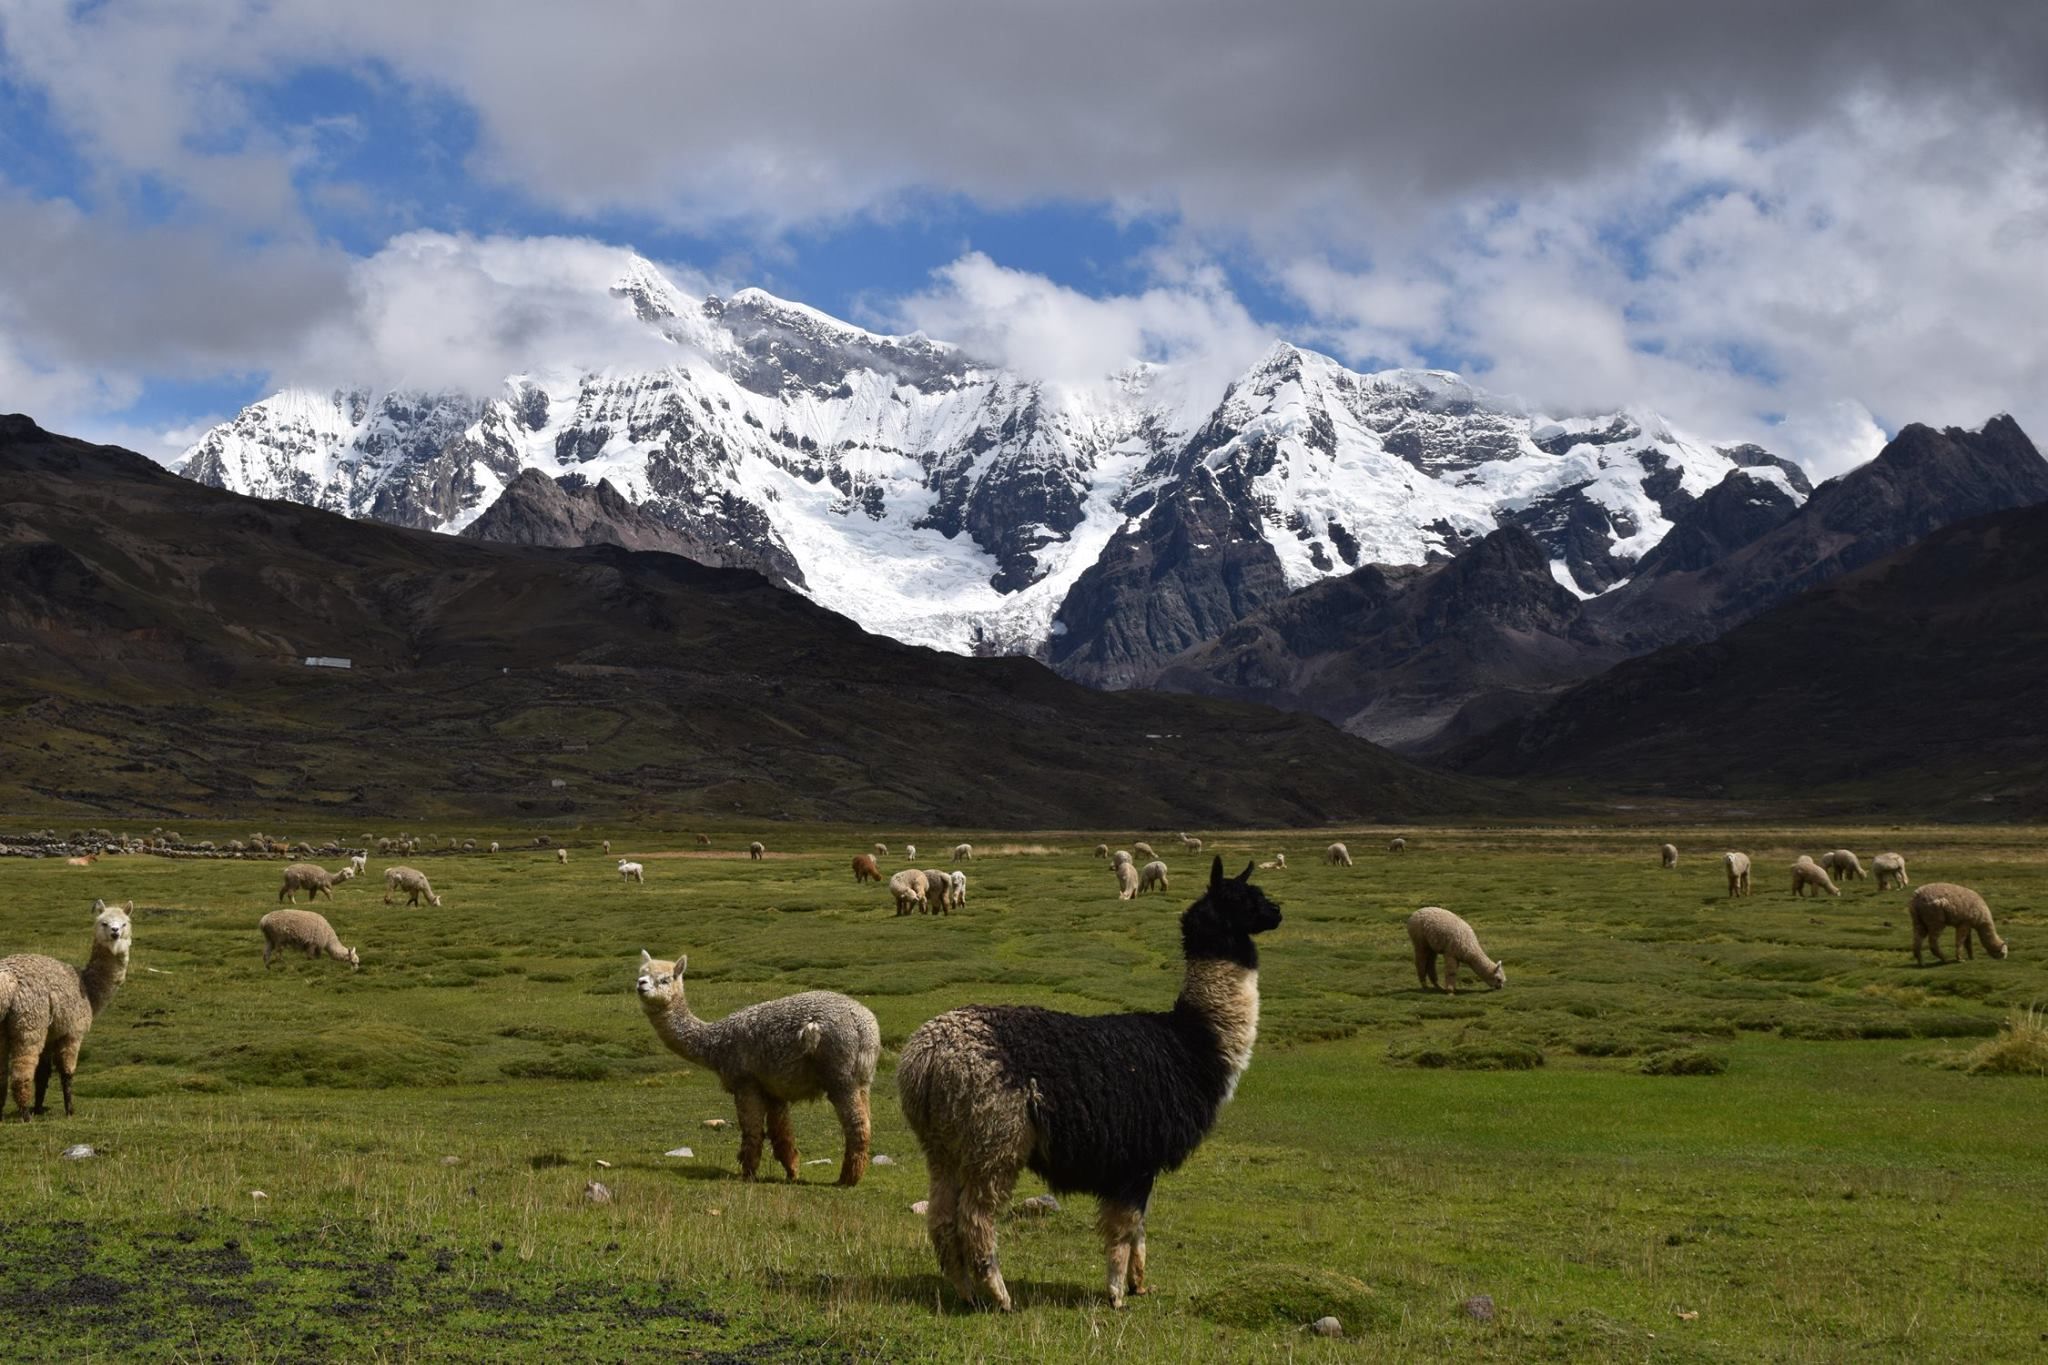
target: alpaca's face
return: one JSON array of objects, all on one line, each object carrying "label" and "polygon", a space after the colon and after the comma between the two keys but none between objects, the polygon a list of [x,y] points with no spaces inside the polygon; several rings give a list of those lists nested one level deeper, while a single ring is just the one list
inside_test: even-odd
[{"label": "alpaca's face", "polygon": [[655,960],[643,949],[636,986],[637,993],[644,1006],[665,1008],[681,997],[684,970],[687,964],[687,957],[681,957],[674,962]]},{"label": "alpaca's face", "polygon": [[1489,988],[1495,990],[1503,989],[1505,985],[1505,978],[1504,961],[1495,963],[1494,970],[1487,979]]},{"label": "alpaca's face", "polygon": [[95,926],[95,937],[97,945],[121,956],[126,956],[129,951],[132,935],[131,921],[122,907],[102,907],[96,917]]}]

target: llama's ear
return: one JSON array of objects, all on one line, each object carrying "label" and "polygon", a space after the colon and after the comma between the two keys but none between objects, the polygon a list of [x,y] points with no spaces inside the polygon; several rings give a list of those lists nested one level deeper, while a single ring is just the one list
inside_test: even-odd
[{"label": "llama's ear", "polygon": [[641,964],[644,966],[652,961],[651,955],[647,950],[643,949],[640,956]]},{"label": "llama's ear", "polygon": [[1248,883],[1255,866],[1255,861],[1248,861],[1246,867],[1236,880],[1242,883]]},{"label": "llama's ear", "polygon": [[682,976],[686,972],[688,960],[686,954],[679,954],[675,960],[675,972],[678,977]]},{"label": "llama's ear", "polygon": [[103,899],[96,899],[93,903],[91,912],[95,917],[106,910],[107,906]]},{"label": "llama's ear", "polygon": [[1211,890],[1219,889],[1224,881],[1224,868],[1219,854],[1213,859],[1210,883]]}]

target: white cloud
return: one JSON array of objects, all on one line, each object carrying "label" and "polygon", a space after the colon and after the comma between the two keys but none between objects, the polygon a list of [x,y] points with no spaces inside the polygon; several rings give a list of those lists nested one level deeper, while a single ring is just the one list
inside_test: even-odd
[{"label": "white cloud", "polygon": [[901,300],[893,312],[897,323],[958,344],[969,353],[1036,379],[1073,389],[1093,388],[1137,360],[1170,365],[1180,386],[1213,402],[1223,384],[1254,361],[1274,340],[1274,334],[1251,316],[1213,265],[1184,265],[1169,282],[1136,294],[1101,297],[1087,295],[1036,274],[1003,267],[981,253],[969,253],[936,272],[932,288]]},{"label": "white cloud", "polygon": [[348,311],[314,330],[275,368],[279,378],[324,387],[343,383],[493,393],[505,377],[544,362],[584,369],[623,366],[653,368],[678,362],[678,352],[609,293],[631,258],[625,249],[586,239],[558,237],[486,237],[416,231],[399,237],[352,268]]},{"label": "white cloud", "polygon": [[[781,229],[887,215],[931,192],[997,208],[1061,198],[1179,219],[1186,237],[1142,292],[1099,299],[970,254],[893,311],[902,319],[1059,383],[1084,383],[1133,355],[1171,358],[1188,376],[1229,374],[1269,336],[1205,261],[1202,245],[1258,263],[1313,319],[1308,341],[1361,365],[1461,356],[1481,381],[1547,407],[1654,406],[1690,432],[1789,447],[1823,473],[1866,450],[1874,420],[1974,424],[2005,408],[2039,436],[2048,426],[2048,142],[2048,7],[2002,0],[1728,0],[1716,6],[1645,6],[1634,0],[1409,5],[1324,0],[1191,8],[1177,0],[1049,0],[1026,7],[964,9],[949,0],[795,0],[789,5],[578,7],[519,0],[162,0],[116,5],[0,0],[0,77],[40,96],[84,162],[81,203],[174,202],[168,227],[0,191],[0,385],[49,412],[111,412],[145,375],[241,372],[475,387],[531,363],[536,337],[588,364],[644,361],[647,336],[605,309],[596,242],[407,235],[354,262],[308,227],[348,211],[448,226],[481,180],[617,237],[632,214],[687,227],[748,225],[772,255]],[[362,131],[323,109],[280,124],[264,91],[312,68],[340,68],[405,101],[450,100],[474,120],[478,141],[441,204],[389,206],[327,164]]]},{"label": "white cloud", "polygon": [[1313,255],[1279,267],[1278,279],[1313,317],[1319,338],[1358,364],[1427,352],[1463,355],[1475,379],[1543,406],[1611,409],[1631,404],[1659,409],[1682,427],[1717,440],[1755,439],[1829,476],[1874,453],[1879,430],[1912,421],[1972,426],[2005,409],[2037,436],[2048,432],[2048,340],[2037,320],[2048,313],[2048,138],[2026,120],[1967,118],[1960,109],[1907,112],[1863,100],[1841,118],[1769,145],[1698,136],[1676,137],[1638,164],[1517,201],[1467,201],[1386,252],[1375,270],[1343,270]]}]

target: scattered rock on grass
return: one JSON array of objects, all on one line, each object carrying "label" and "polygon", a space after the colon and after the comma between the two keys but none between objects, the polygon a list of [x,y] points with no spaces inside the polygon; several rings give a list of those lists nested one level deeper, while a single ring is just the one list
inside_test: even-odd
[{"label": "scattered rock on grass", "polygon": [[927,1212],[929,1205],[928,1200],[920,1200],[915,1202],[910,1206],[913,1213],[919,1216],[924,1216]]},{"label": "scattered rock on grass", "polygon": [[892,1166],[896,1164],[894,1157],[883,1154],[872,1157],[870,1165],[878,1167]]},{"label": "scattered rock on grass", "polygon": [[82,1160],[94,1158],[98,1155],[96,1149],[88,1144],[75,1144],[64,1149],[61,1154],[62,1158],[68,1160]]},{"label": "scattered rock on grass", "polygon": [[664,1155],[675,1158],[694,1158],[694,1151],[690,1148],[685,1146],[669,1150]]},{"label": "scattered rock on grass", "polygon": [[702,1126],[708,1129],[721,1129],[728,1126],[728,1120],[721,1118],[709,1118],[702,1121]]},{"label": "scattered rock on grass", "polygon": [[1478,1322],[1493,1322],[1497,1316],[1494,1302],[1489,1295],[1478,1295],[1466,1299],[1461,1306],[1464,1312]]},{"label": "scattered rock on grass", "polygon": [[614,1196],[612,1190],[601,1182],[593,1180],[586,1184],[583,1193],[583,1197],[586,1202],[597,1204],[608,1204],[613,1202]]},{"label": "scattered rock on grass", "polygon": [[1318,1336],[1329,1338],[1341,1338],[1343,1334],[1343,1327],[1338,1317],[1325,1315],[1311,1324],[1311,1330]]}]

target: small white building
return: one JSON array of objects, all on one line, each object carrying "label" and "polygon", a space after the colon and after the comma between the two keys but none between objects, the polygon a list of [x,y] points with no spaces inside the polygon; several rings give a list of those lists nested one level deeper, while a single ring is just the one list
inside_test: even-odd
[{"label": "small white building", "polygon": [[344,669],[352,669],[352,659],[345,657],[323,656],[307,656],[304,661],[305,666]]}]

